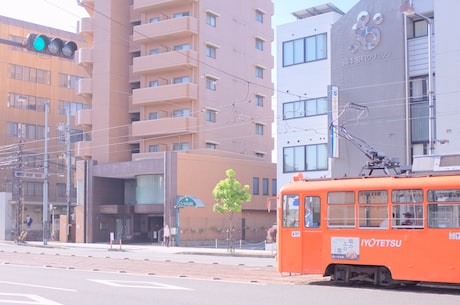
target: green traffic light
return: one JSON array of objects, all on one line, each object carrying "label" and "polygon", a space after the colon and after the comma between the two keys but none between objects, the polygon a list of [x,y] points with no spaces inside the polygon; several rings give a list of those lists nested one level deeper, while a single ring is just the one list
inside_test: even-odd
[{"label": "green traffic light", "polygon": [[39,35],[34,39],[33,44],[34,49],[38,52],[40,52],[44,50],[46,46],[46,42],[44,37]]}]

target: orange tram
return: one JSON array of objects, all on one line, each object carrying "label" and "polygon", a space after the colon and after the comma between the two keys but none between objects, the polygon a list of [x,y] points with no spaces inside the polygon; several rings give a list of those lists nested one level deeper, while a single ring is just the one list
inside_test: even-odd
[{"label": "orange tram", "polygon": [[311,180],[306,182],[302,177],[282,188],[279,195],[278,212],[278,270],[283,273],[308,274],[320,274],[331,277],[331,280],[348,284],[357,281],[368,281],[380,286],[409,285],[421,282],[451,283],[460,284],[460,175],[438,175],[440,176],[369,177]]}]

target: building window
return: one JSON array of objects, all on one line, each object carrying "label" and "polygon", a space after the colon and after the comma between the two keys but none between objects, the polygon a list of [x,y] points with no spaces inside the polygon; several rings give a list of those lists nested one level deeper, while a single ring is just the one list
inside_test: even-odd
[{"label": "building window", "polygon": [[152,144],[154,145],[149,145],[149,152],[160,152],[160,145],[158,144]]},{"label": "building window", "polygon": [[214,27],[216,27],[217,21],[217,15],[214,14],[210,12],[207,12],[206,17],[206,23],[211,26]]},{"label": "building window", "polygon": [[173,84],[185,83],[189,83],[190,81],[190,77],[188,76],[183,76],[181,77],[177,77],[173,79]]},{"label": "building window", "polygon": [[272,179],[272,196],[277,196],[277,179]]},{"label": "building window", "polygon": [[[82,109],[88,109],[92,108],[90,106],[86,104],[68,101],[64,101],[60,100],[58,103],[58,113],[62,115],[66,115],[68,107],[69,107],[71,116],[75,116],[78,111]],[[44,109],[39,111],[44,111],[45,106],[44,105],[45,101],[41,102],[42,106],[37,105],[37,110],[39,106]],[[38,97],[37,99],[37,103],[39,101]]]},{"label": "building window", "polygon": [[262,107],[263,107],[264,103],[264,97],[260,95],[256,95],[255,100],[257,101],[255,101],[257,106]]},{"label": "building window", "polygon": [[327,33],[316,35],[298,39],[290,41],[283,42],[283,67],[298,64],[319,60],[327,58]]},{"label": "building window", "polygon": [[259,195],[259,178],[257,177],[253,177],[253,195]]},{"label": "building window", "polygon": [[189,50],[191,49],[191,45],[189,43],[185,43],[183,44],[177,45],[173,47],[173,50],[176,51],[185,50]]},{"label": "building window", "polygon": [[178,18],[183,17],[190,16],[190,13],[188,12],[178,12],[180,13],[175,13],[173,14],[173,18]]},{"label": "building window", "polygon": [[29,82],[49,85],[51,76],[50,71],[46,70],[38,69],[31,67],[24,66],[13,64],[8,64],[8,74],[10,79],[23,80]]},{"label": "building window", "polygon": [[45,104],[50,102],[49,101],[49,100],[44,98],[14,93],[9,93],[8,96],[8,107],[20,109],[36,111],[40,112],[44,112],[45,110]]},{"label": "building window", "polygon": [[160,48],[157,48],[149,50],[149,55],[153,55],[160,54]]},{"label": "building window", "polygon": [[411,140],[412,144],[427,144],[429,141],[429,104],[427,84],[428,83],[427,76],[416,78],[411,79],[409,84],[410,96],[410,111],[411,133]]},{"label": "building window", "polygon": [[149,115],[149,120],[154,120],[159,119],[159,113],[157,112],[150,112]]},{"label": "building window", "polygon": [[263,194],[264,196],[268,196],[269,194],[269,179],[267,178],[263,178],[262,181],[263,190]]},{"label": "building window", "polygon": [[414,38],[426,36],[428,35],[428,23],[426,20],[422,19],[423,20],[417,20],[413,22],[413,24]]},{"label": "building window", "polygon": [[149,21],[151,23],[155,23],[160,22],[160,17],[152,17],[154,18],[150,18]]},{"label": "building window", "polygon": [[319,98],[299,101],[289,102],[283,104],[283,120],[289,119],[306,117],[311,116],[327,114],[327,97],[323,97]]},{"label": "building window", "polygon": [[215,91],[216,90],[216,86],[217,80],[214,78],[208,76],[207,78],[206,76],[206,87],[207,89]]},{"label": "building window", "polygon": [[173,150],[176,151],[185,151],[190,149],[190,146],[188,142],[182,142],[180,143],[174,143],[173,146]]},{"label": "building window", "polygon": [[190,109],[186,108],[182,109],[178,109],[173,111],[173,117],[189,117],[191,114]]},{"label": "building window", "polygon": [[217,145],[216,143],[206,142],[206,148],[209,149],[217,149]]},{"label": "building window", "polygon": [[19,135],[19,124],[16,122],[7,122],[7,135],[10,137],[18,137]]},{"label": "building window", "polygon": [[206,121],[215,123],[216,121],[216,116],[217,112],[216,111],[207,109],[205,113],[206,117]]},{"label": "building window", "polygon": [[257,38],[255,39],[255,43],[256,49],[257,49],[261,51],[263,51],[264,47],[264,40],[260,39],[261,38]]},{"label": "building window", "polygon": [[256,134],[261,135],[265,134],[264,133],[264,125],[260,123],[256,123],[255,125],[256,129]]},{"label": "building window", "polygon": [[153,81],[149,81],[149,87],[158,87],[159,85],[159,81],[157,80],[151,80]]},{"label": "building window", "polygon": [[263,79],[264,69],[262,67],[258,66],[256,66],[255,71],[255,76],[258,78]]},{"label": "building window", "polygon": [[283,148],[283,172],[286,173],[293,172],[306,171],[327,170],[328,166],[327,144],[315,144],[317,145],[297,146],[291,147],[287,147]]},{"label": "building window", "polygon": [[[64,88],[69,88],[76,89],[77,85],[77,83],[80,78],[79,76],[72,75],[61,73],[59,73],[58,76],[58,81],[59,87]],[[44,74],[41,74],[40,76],[37,70],[37,82],[39,78],[48,77]]]},{"label": "building window", "polygon": [[263,23],[264,21],[264,13],[262,11],[258,10],[256,10],[256,21],[260,23]]},{"label": "building window", "polygon": [[214,58],[215,60],[216,56],[217,48],[214,46],[210,45],[206,45],[206,56],[212,58]]}]

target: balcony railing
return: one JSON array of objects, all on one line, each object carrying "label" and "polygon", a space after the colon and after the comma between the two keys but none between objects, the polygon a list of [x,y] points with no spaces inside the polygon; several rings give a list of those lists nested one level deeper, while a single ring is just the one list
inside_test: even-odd
[{"label": "balcony railing", "polygon": [[133,34],[133,42],[143,42],[159,40],[166,39],[172,40],[186,37],[198,33],[198,23],[197,19],[193,17],[188,16],[184,17],[169,19],[154,23],[148,23],[139,25],[134,27]]},{"label": "balcony railing", "polygon": [[137,11],[144,11],[148,10],[161,8],[170,7],[178,5],[183,5],[189,3],[191,3],[195,0],[134,0],[133,9]]},{"label": "balcony railing", "polygon": [[133,122],[132,125],[131,132],[133,137],[145,137],[165,135],[169,135],[189,133],[196,133],[198,128],[198,122],[197,118],[189,116],[184,117],[178,117],[161,119],[153,120],[145,120]]},{"label": "balcony railing", "polygon": [[193,83],[179,83],[181,84],[162,85],[164,86],[140,88],[133,91],[132,101],[133,105],[140,104],[146,104],[164,101],[178,101],[197,100],[198,96],[198,86]]},{"label": "balcony railing", "polygon": [[155,71],[158,72],[163,70],[167,70],[182,69],[185,67],[197,67],[198,55],[196,51],[192,50],[183,50],[179,51],[172,51],[164,53],[146,56],[136,57],[133,62],[133,73],[142,73]]}]

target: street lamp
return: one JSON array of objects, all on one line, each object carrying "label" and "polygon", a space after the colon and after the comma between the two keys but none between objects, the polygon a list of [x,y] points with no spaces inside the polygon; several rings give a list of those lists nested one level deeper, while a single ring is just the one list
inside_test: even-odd
[{"label": "street lamp", "polygon": [[428,68],[428,87],[429,111],[428,131],[429,151],[429,155],[434,154],[435,147],[434,146],[435,142],[434,137],[434,107],[432,82],[432,42],[433,22],[430,18],[424,15],[415,12],[415,10],[412,4],[412,0],[402,0],[400,9],[403,14],[407,17],[413,16],[417,16],[423,19],[427,22],[428,26],[427,31],[427,36]]}]

